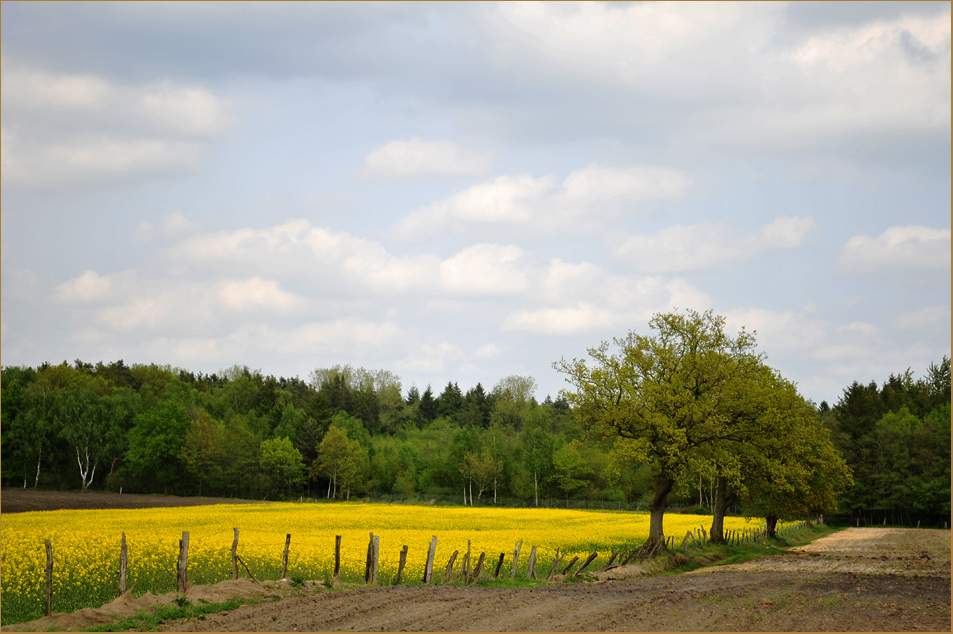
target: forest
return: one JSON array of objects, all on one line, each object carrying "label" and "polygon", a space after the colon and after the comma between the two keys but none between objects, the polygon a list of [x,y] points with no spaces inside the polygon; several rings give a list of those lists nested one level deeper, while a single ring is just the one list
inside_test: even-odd
[{"label": "forest", "polygon": [[[257,499],[348,498],[400,499],[447,496],[467,504],[539,505],[546,500],[581,506],[592,503],[630,509],[651,509],[658,495],[660,464],[617,433],[608,435],[589,409],[571,362],[554,365],[577,383],[577,390],[538,400],[536,383],[531,376],[506,376],[487,389],[480,383],[465,390],[451,380],[437,392],[430,386],[405,388],[393,372],[341,365],[313,370],[306,380],[273,376],[239,365],[209,375],[157,364],[89,363],[78,360],[70,364],[2,368],[2,474],[3,486],[234,497]],[[911,523],[950,516],[950,360],[946,356],[918,380],[907,370],[881,383],[851,383],[834,406],[805,402],[790,385],[756,363],[760,377],[776,386],[761,399],[788,398],[817,438],[810,451],[823,453],[823,442],[834,444],[829,464],[844,464],[842,486],[831,488],[841,522]],[[732,496],[739,468],[770,468],[737,452],[725,454],[731,434],[721,443],[689,456],[672,480],[667,504],[712,510],[719,501],[732,512],[761,515],[756,494],[742,484]],[[759,437],[776,440],[784,428],[775,422],[736,446],[759,446]]]}]

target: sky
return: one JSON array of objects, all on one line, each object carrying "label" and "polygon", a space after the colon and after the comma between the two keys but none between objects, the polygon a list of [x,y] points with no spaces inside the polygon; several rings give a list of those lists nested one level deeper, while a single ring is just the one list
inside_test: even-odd
[{"label": "sky", "polygon": [[809,399],[835,404],[851,381],[882,381],[909,368],[916,378],[950,352],[951,153],[950,2],[804,3],[474,3],[1,3],[2,69],[2,365],[35,365],[76,360],[170,365],[211,374],[239,363],[272,375],[307,378],[312,369],[348,364],[395,372],[405,388],[491,386],[507,375],[533,376],[539,400],[569,386],[553,362],[586,357],[588,349],[631,332],[649,335],[652,314],[693,309],[725,316],[728,331],[755,331],[759,351]]}]

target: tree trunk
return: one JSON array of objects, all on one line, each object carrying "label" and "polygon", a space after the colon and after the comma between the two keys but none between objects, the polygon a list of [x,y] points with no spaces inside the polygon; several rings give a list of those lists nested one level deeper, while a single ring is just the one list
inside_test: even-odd
[{"label": "tree trunk", "polygon": [[41,469],[41,463],[42,449],[41,447],[38,457],[36,473],[34,488],[37,488]]},{"label": "tree trunk", "polygon": [[767,536],[770,538],[774,538],[776,535],[776,528],[778,519],[777,516],[769,515],[766,518],[766,526]]},{"label": "tree trunk", "polygon": [[535,505],[537,509],[539,505],[538,500],[538,478],[537,471],[538,470],[534,469],[534,483],[535,501]]},{"label": "tree trunk", "polygon": [[674,480],[662,477],[654,479],[653,485],[654,493],[650,508],[650,534],[646,542],[641,548],[644,554],[652,555],[666,548],[663,527],[664,512],[667,507],[667,496],[674,487]]},{"label": "tree trunk", "polygon": [[724,476],[718,476],[716,494],[713,509],[713,520],[710,531],[710,539],[712,543],[717,544],[724,543],[724,516],[729,506],[733,503],[735,496],[728,493],[727,480]]}]

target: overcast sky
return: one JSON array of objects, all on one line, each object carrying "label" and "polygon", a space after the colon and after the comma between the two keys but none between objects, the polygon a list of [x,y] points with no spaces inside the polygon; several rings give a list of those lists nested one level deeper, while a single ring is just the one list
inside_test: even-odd
[{"label": "overcast sky", "polygon": [[313,368],[344,364],[392,370],[409,386],[492,386],[507,374],[533,375],[540,399],[566,386],[551,364],[633,330],[646,335],[653,312],[707,308],[756,333],[760,351],[811,400],[835,403],[851,380],[879,382],[910,367],[918,377],[950,350],[950,59],[950,3],[572,4],[32,3],[2,2],[2,364],[31,366],[68,360],[169,364],[207,373],[242,363],[268,374],[306,377]]}]

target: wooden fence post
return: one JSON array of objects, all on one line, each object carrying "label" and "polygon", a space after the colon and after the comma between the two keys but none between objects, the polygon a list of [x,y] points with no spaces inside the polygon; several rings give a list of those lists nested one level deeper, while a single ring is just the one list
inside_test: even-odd
[{"label": "wooden fence post", "polygon": [[400,555],[399,561],[399,565],[396,579],[395,583],[399,584],[401,582],[403,570],[405,566],[408,552],[408,545],[403,545]]},{"label": "wooden fence post", "polygon": [[122,594],[126,592],[127,561],[127,548],[126,537],[123,531],[121,540],[120,563],[119,586],[119,593]]},{"label": "wooden fence post", "polygon": [[578,560],[578,556],[574,556],[574,557],[569,563],[562,571],[561,573],[562,575],[566,575],[569,570],[573,567]]},{"label": "wooden fence post", "polygon": [[462,572],[465,582],[469,582],[470,578],[470,574],[471,564],[470,560],[471,552],[471,543],[468,539],[468,546],[467,551],[462,563]]},{"label": "wooden fence post", "polygon": [[615,558],[619,555],[619,551],[613,551],[610,556],[608,562],[600,572],[604,572],[607,571],[615,560]]},{"label": "wooden fence post", "polygon": [[555,575],[558,565],[562,562],[562,557],[559,553],[559,551],[557,548],[556,556],[551,565],[551,569],[546,581],[551,581]]},{"label": "wooden fence post", "polygon": [[338,582],[340,573],[341,549],[341,540],[342,538],[339,534],[335,539],[335,560],[333,573],[332,578],[332,584]]},{"label": "wooden fence post", "polygon": [[188,559],[189,537],[189,531],[184,531],[180,543],[180,547],[179,556],[177,564],[177,574],[178,592],[185,594],[188,589],[187,564]]},{"label": "wooden fence post", "polygon": [[511,575],[511,579],[515,579],[522,542],[521,539],[516,545],[514,551],[514,557],[512,565]]},{"label": "wooden fence post", "polygon": [[370,538],[368,548],[365,576],[365,582],[369,584],[376,584],[377,582],[379,547],[379,537],[370,532]]},{"label": "wooden fence post", "polygon": [[282,558],[282,564],[281,573],[279,579],[287,579],[287,572],[288,562],[291,534],[287,534]]},{"label": "wooden fence post", "polygon": [[456,549],[452,554],[449,560],[446,568],[445,577],[445,583],[449,583],[451,581],[453,568],[454,566],[455,560],[458,554]]},{"label": "wooden fence post", "polygon": [[535,569],[537,547],[533,545],[529,559],[527,574],[527,579],[537,579]]},{"label": "wooden fence post", "polygon": [[486,552],[481,552],[478,562],[474,570],[473,576],[473,580],[478,580],[481,573],[484,562]]},{"label": "wooden fence post", "polygon": [[434,562],[437,539],[437,537],[433,536],[428,550],[428,554],[423,581],[424,584],[428,584],[431,582]]},{"label": "wooden fence post", "polygon": [[234,527],[234,536],[231,550],[232,572],[232,579],[237,581],[239,572],[238,570],[237,551],[239,536],[239,529]]},{"label": "wooden fence post", "polygon": [[596,559],[598,555],[598,551],[593,551],[589,556],[584,562],[580,568],[576,570],[572,577],[574,577],[578,575]]},{"label": "wooden fence post", "polygon": [[493,576],[494,580],[498,578],[504,561],[505,553],[501,553],[500,557]]},{"label": "wooden fence post", "polygon": [[52,590],[52,581],[53,559],[51,541],[48,539],[45,540],[46,558],[45,579],[45,616],[51,616]]}]

